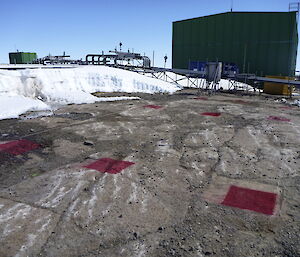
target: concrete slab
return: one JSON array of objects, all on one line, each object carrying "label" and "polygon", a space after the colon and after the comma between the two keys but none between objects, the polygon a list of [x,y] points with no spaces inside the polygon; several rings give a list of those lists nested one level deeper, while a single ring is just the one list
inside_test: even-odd
[{"label": "concrete slab", "polygon": [[[299,220],[300,166],[300,123],[299,108],[281,109],[283,105],[263,96],[239,96],[220,94],[197,99],[196,90],[187,90],[171,95],[130,94],[143,99],[137,102],[130,101],[66,106],[55,112],[54,116],[23,120],[0,120],[0,141],[4,142],[25,139],[44,147],[15,156],[0,151],[0,232],[1,256],[131,256],[300,256]],[[274,214],[270,215],[220,204],[225,198],[231,185],[244,188],[278,194]],[[111,175],[83,167],[101,158],[107,158],[135,163],[119,173]],[[268,120],[269,116],[282,116],[292,121],[288,122]],[[204,112],[223,113],[218,117],[209,117],[198,115]],[[146,105],[165,106],[159,109],[142,108]]]},{"label": "concrete slab", "polygon": [[41,250],[42,246],[44,245],[54,229],[59,219],[59,215],[48,210],[31,206],[23,203],[13,201],[6,199],[0,198],[0,234],[1,232],[0,241],[1,246],[0,249],[0,256],[14,256],[18,257],[33,256],[37,255]]}]

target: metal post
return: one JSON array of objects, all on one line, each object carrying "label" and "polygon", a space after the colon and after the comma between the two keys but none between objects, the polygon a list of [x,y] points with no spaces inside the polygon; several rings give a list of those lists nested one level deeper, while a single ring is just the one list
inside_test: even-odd
[{"label": "metal post", "polygon": [[164,57],[164,68],[166,68],[166,63],[168,58],[166,54]]},{"label": "metal post", "polygon": [[154,57],[155,53],[153,49],[153,54],[152,63],[152,67],[154,67]]}]

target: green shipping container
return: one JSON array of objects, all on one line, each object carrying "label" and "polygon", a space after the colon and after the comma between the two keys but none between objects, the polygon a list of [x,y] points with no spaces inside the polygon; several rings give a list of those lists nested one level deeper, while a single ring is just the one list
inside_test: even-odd
[{"label": "green shipping container", "polygon": [[241,73],[252,73],[261,76],[269,75],[282,76],[292,76],[295,72],[298,42],[298,38],[296,12],[229,12],[219,14],[191,19],[173,22],[172,49],[172,68],[189,69],[189,61],[219,61],[237,64]]},{"label": "green shipping container", "polygon": [[10,64],[29,64],[33,62],[33,61],[37,59],[37,55],[36,53],[22,52],[11,52],[13,53],[9,53],[9,56]]}]

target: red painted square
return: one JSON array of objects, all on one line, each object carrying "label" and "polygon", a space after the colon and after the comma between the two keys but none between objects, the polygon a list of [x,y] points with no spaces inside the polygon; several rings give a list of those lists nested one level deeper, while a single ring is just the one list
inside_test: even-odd
[{"label": "red painted square", "polygon": [[290,119],[282,117],[274,116],[270,116],[266,119],[271,120],[279,121],[286,122],[290,122]]},{"label": "red painted square", "polygon": [[163,108],[163,106],[157,105],[146,105],[142,107],[147,108],[158,109]]},{"label": "red painted square", "polygon": [[40,145],[25,139],[21,139],[23,140],[18,140],[12,141],[2,144],[0,144],[0,151],[3,151],[13,155],[20,155],[29,151],[36,149],[40,147]]},{"label": "red painted square", "polygon": [[133,162],[123,161],[116,160],[109,158],[102,158],[86,166],[84,166],[85,168],[92,169],[105,173],[105,172],[113,174],[116,174],[120,172],[124,169],[134,164]]},{"label": "red painted square", "polygon": [[267,192],[261,191],[245,188],[235,186],[231,186],[225,198],[221,204],[229,206],[253,211],[269,215],[272,215],[274,211],[277,195],[278,194]]},{"label": "red painted square", "polygon": [[208,98],[204,97],[197,97],[193,99],[200,100],[208,100]]},{"label": "red painted square", "polygon": [[221,113],[211,112],[203,112],[205,113],[201,113],[201,115],[208,116],[212,116],[217,117],[221,115]]}]

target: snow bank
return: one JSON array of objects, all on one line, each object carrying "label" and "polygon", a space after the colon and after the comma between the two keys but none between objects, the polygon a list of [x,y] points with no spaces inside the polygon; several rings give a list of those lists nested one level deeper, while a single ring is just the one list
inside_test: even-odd
[{"label": "snow bank", "polygon": [[14,96],[0,95],[0,120],[3,119],[14,118],[18,118],[20,114],[24,113],[30,110],[32,111],[49,110],[50,108],[49,106],[41,101],[24,97],[25,96],[17,96],[19,95]]},{"label": "snow bank", "polygon": [[0,70],[0,119],[9,118],[14,118],[23,113],[30,110],[44,110],[51,109],[50,106],[54,104],[68,104],[73,103],[77,104],[88,103],[92,103],[100,101],[109,101],[135,99],[138,98],[126,98],[122,97],[108,98],[97,98],[90,93],[99,92],[126,92],[131,93],[135,92],[150,93],[156,93],[160,92],[167,93],[173,93],[180,89],[179,86],[132,72],[114,68],[102,66],[83,66],[75,68],[30,69],[14,71]]},{"label": "snow bank", "polygon": [[[229,90],[233,89],[233,85],[231,84],[229,80],[225,79],[221,79],[219,83],[219,88],[222,88],[224,90]],[[241,89],[250,91],[254,91],[254,88],[251,86],[247,84],[240,82],[236,82],[236,85],[237,89]]]}]

